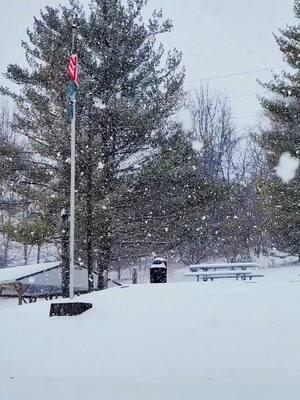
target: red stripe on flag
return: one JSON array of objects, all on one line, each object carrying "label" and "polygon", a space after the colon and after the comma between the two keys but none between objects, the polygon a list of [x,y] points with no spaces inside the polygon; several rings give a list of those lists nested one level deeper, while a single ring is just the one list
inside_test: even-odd
[{"label": "red stripe on flag", "polygon": [[68,74],[70,78],[77,86],[79,85],[78,66],[78,58],[77,54],[74,54],[70,56],[68,70]]}]

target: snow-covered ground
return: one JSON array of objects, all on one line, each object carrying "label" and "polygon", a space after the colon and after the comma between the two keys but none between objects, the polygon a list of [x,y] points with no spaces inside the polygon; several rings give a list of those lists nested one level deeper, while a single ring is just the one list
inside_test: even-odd
[{"label": "snow-covered ground", "polygon": [[154,285],[147,284],[113,289],[82,296],[78,299],[93,302],[93,309],[77,317],[49,317],[49,301],[17,307],[15,301],[0,300],[0,400],[49,400],[55,398],[66,400],[98,399],[111,400],[197,400],[203,398],[207,400],[288,400],[298,398],[300,390],[300,267],[264,270],[266,277],[250,282],[232,280],[198,283],[185,278],[182,282]]}]

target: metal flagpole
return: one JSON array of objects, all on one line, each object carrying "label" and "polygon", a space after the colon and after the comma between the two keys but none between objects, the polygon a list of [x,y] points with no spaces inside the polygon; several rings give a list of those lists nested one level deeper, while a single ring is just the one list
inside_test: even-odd
[{"label": "metal flagpole", "polygon": [[[73,300],[74,294],[74,248],[75,226],[75,161],[75,150],[76,138],[75,134],[76,130],[76,91],[74,90],[72,97],[72,109],[71,132],[71,168],[70,191],[70,228],[69,259],[69,275],[70,279],[69,286],[69,298]],[[72,55],[75,47],[75,38],[76,26],[75,23],[72,27]]]}]

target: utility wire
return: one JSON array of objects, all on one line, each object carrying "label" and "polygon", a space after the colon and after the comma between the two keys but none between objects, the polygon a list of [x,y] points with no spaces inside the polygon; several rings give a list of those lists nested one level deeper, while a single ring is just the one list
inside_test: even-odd
[{"label": "utility wire", "polygon": [[[276,67],[271,67],[246,71],[229,74],[219,75],[201,79],[186,81],[185,84],[187,84],[206,81],[236,77],[246,75],[254,74],[256,73],[269,71],[281,69],[285,67],[286,66],[280,66]],[[245,93],[247,94],[243,94],[234,96],[224,96],[229,99],[240,98],[263,95],[263,93]],[[258,118],[261,117],[257,114],[253,114],[249,115],[245,115],[233,117],[229,118],[232,120],[250,119],[254,118]],[[187,91],[191,91],[196,89],[191,88]]]},{"label": "utility wire", "polygon": [[257,114],[250,114],[252,115],[247,115],[232,117],[229,119],[233,120],[248,119],[254,118],[258,118],[261,116]]},{"label": "utility wire", "polygon": [[198,82],[214,80],[219,79],[234,77],[252,74],[268,71],[280,69],[284,68],[286,66],[281,66],[279,67],[268,67],[268,68],[252,70],[234,73],[230,74],[220,75],[210,77],[199,79],[187,81],[184,83],[188,84]]},{"label": "utility wire", "polygon": [[[260,96],[265,96],[266,94],[266,92],[254,92],[252,93],[244,93],[237,95],[226,95],[226,93],[223,97],[226,99],[235,99],[247,97]],[[194,89],[185,89],[185,92],[189,93],[196,92],[197,92],[197,89],[193,88]],[[221,94],[222,96],[222,91]]]},{"label": "utility wire", "polygon": [[266,93],[247,93],[249,94],[245,94],[230,96],[226,96],[227,99],[234,99],[247,97],[258,96],[262,96]]}]

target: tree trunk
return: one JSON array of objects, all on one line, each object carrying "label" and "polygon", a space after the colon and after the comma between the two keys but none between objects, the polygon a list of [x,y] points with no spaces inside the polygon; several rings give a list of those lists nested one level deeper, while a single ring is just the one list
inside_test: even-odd
[{"label": "tree trunk", "polygon": [[[113,191],[115,179],[114,181],[115,174],[114,167],[115,141],[115,133],[111,129],[110,123],[108,122],[106,131],[102,134],[102,158],[104,165],[102,172],[102,186],[99,192],[99,199],[104,199]],[[104,288],[103,272],[109,269],[109,264],[111,259],[112,245],[112,237],[110,232],[112,224],[112,221],[110,211],[106,212],[102,211],[102,219],[103,225],[101,233],[102,238],[98,245],[99,246],[97,254],[98,254],[98,281],[97,290],[103,290]],[[108,14],[106,0],[103,4],[104,8],[104,15]]]},{"label": "tree trunk", "polygon": [[66,211],[62,216],[62,226],[61,245],[61,249],[62,271],[62,293],[63,297],[68,297],[69,291],[70,278],[69,269],[69,237],[68,232],[69,234],[69,227],[68,214]]},{"label": "tree trunk", "polygon": [[4,240],[3,247],[3,259],[4,267],[8,267],[8,261],[9,245],[9,241],[10,243],[9,237],[5,234],[3,234],[3,242]]},{"label": "tree trunk", "polygon": [[105,237],[101,242],[101,249],[99,249],[98,254],[98,279],[97,290],[101,290],[105,289],[105,283],[103,277],[103,272],[108,269],[110,261],[111,255],[111,240],[107,230]]},{"label": "tree trunk", "polygon": [[24,244],[23,247],[24,261],[24,265],[27,265],[28,263],[28,248],[27,244]]},{"label": "tree trunk", "polygon": [[41,246],[39,243],[37,246],[37,262],[39,265],[40,261],[40,256],[41,250]]},{"label": "tree trunk", "polygon": [[[3,266],[6,267],[8,266],[8,260],[9,242],[9,236],[4,233],[2,233],[3,243]],[[3,209],[1,215],[1,225],[3,226],[5,222],[4,213]],[[10,222],[10,218],[9,217],[8,222]]]},{"label": "tree trunk", "polygon": [[93,231],[93,186],[92,178],[93,180],[92,163],[92,136],[89,132],[88,139],[89,153],[86,178],[87,179],[86,194],[86,209],[87,213],[86,224],[86,243],[87,259],[88,281],[88,291],[90,292],[94,290],[94,285],[93,266],[94,262],[93,245],[93,241],[92,237]]}]

